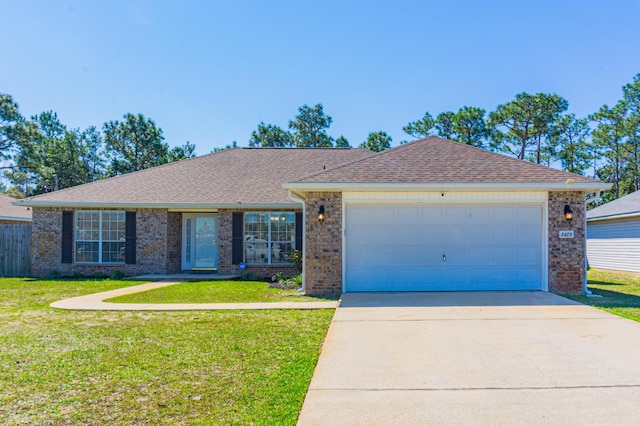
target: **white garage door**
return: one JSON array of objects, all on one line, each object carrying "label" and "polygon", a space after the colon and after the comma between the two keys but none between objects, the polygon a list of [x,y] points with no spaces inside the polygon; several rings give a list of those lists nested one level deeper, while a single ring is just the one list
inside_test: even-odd
[{"label": "white garage door", "polygon": [[444,291],[467,290],[540,290],[542,285],[542,206],[530,204],[510,205],[382,205],[348,204],[346,208],[346,252],[345,291]]}]

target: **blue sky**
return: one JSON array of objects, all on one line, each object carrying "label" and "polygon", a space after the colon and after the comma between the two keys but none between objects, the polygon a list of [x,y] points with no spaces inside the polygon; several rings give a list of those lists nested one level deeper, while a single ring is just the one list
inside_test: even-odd
[{"label": "blue sky", "polygon": [[570,111],[584,117],[605,103],[614,104],[621,96],[621,87],[640,72],[640,0],[599,2],[595,1],[381,1],[163,1],[155,0],[66,1],[0,0],[0,41],[0,92],[12,94],[26,117],[52,109],[68,127],[101,126],[107,120],[119,120],[127,112],[143,114],[155,120],[171,147],[191,140],[200,155],[236,140],[243,147],[260,121],[286,127],[301,105],[321,103],[334,121],[328,134],[346,136],[353,146],[363,142],[370,131],[383,130],[393,136],[393,145],[410,138],[400,130],[408,122],[421,118],[426,110],[433,114],[470,105],[492,110],[499,104],[512,100],[517,92],[556,92],[570,101]]}]

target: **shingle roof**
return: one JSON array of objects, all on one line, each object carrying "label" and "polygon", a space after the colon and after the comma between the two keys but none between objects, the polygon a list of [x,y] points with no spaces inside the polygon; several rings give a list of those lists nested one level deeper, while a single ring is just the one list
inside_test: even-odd
[{"label": "shingle roof", "polygon": [[16,199],[0,194],[0,219],[7,220],[18,220],[23,221],[30,222],[32,217],[31,211],[25,207],[15,206],[11,203],[17,200]]},{"label": "shingle roof", "polygon": [[433,136],[402,145],[359,160],[353,163],[326,170],[299,180],[298,182],[313,183],[439,183],[527,183],[531,182],[542,183],[565,183],[569,178],[577,182],[600,183],[598,180],[535,164],[442,138]]},{"label": "shingle roof", "polygon": [[640,214],[640,190],[632,193],[598,207],[588,211],[587,214],[587,219],[591,219],[633,214]]},{"label": "shingle roof", "polygon": [[36,196],[26,200],[37,205],[70,205],[84,203],[143,205],[154,204],[162,205],[181,204],[235,204],[239,202],[246,204],[293,204],[282,184],[317,172],[374,155],[371,151],[359,148],[348,149],[260,148],[235,148],[223,151],[94,182]]}]

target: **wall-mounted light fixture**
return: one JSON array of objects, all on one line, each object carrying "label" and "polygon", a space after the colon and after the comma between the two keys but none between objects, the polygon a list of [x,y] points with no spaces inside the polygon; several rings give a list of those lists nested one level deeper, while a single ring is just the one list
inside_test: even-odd
[{"label": "wall-mounted light fixture", "polygon": [[322,225],[325,219],[325,209],[324,205],[321,205],[319,208],[318,216],[318,220],[320,223]]},{"label": "wall-mounted light fixture", "polygon": [[569,205],[565,205],[564,210],[564,217],[570,224],[574,217],[573,212],[570,207]]}]

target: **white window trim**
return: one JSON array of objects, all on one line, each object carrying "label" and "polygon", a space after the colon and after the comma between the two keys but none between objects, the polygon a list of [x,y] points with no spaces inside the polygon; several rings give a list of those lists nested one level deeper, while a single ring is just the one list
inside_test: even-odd
[{"label": "white window trim", "polygon": [[[102,217],[103,213],[119,213],[124,215],[125,230],[126,228],[126,215],[124,211],[116,210],[76,210],[74,215],[73,251],[74,259],[74,264],[94,264],[117,265],[122,265],[126,263],[124,259],[119,262],[102,262],[102,251],[103,253],[102,244],[105,242],[119,242],[121,241],[102,240]],[[81,240],[77,238],[78,226],[78,213],[99,213],[98,226],[98,232],[99,240]],[[77,251],[77,242],[98,242],[98,262],[88,262],[78,261],[76,257]],[[125,232],[125,248],[126,246],[126,230]]]}]

